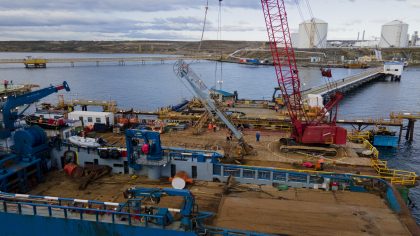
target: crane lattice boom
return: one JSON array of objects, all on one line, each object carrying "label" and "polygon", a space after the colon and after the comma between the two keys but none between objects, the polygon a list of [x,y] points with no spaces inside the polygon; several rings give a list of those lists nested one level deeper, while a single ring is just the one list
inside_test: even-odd
[{"label": "crane lattice boom", "polygon": [[336,94],[328,104],[317,113],[316,118],[309,119],[304,109],[300,88],[300,81],[297,68],[294,50],[292,46],[291,38],[288,23],[284,0],[261,0],[268,37],[277,79],[283,98],[288,110],[294,129],[292,133],[292,138],[299,143],[325,144],[329,143],[340,144],[345,144],[346,140],[346,129],[336,126],[334,122],[322,125],[323,119],[330,110],[335,107],[342,98],[342,94]]},{"label": "crane lattice boom", "polygon": [[302,119],[305,119],[305,113],[302,104],[302,99],[300,91],[300,84],[294,50],[292,46],[290,34],[284,2],[276,0],[261,0],[269,40],[269,44],[271,51],[276,74],[279,86],[281,89],[283,98],[298,136],[301,136],[303,131],[302,126]]}]

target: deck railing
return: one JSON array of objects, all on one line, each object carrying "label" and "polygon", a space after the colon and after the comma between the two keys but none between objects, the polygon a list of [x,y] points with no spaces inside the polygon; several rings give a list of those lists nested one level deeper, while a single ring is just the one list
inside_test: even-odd
[{"label": "deck railing", "polygon": [[[156,222],[163,220],[163,216],[157,215],[140,214],[132,212],[128,212],[118,211],[119,203],[112,203],[93,201],[78,199],[71,199],[43,196],[34,196],[22,194],[11,194],[7,196],[4,195],[0,196],[0,212],[17,214],[22,215],[27,215],[49,217],[59,218],[91,221],[118,224],[148,227],[151,221]],[[155,227],[165,228],[165,225],[155,224],[151,224]],[[63,204],[81,204],[81,206],[68,206]],[[97,206],[97,208],[87,207],[88,204]],[[112,209],[106,209],[109,206],[115,207]]]},{"label": "deck railing", "polygon": [[381,160],[379,158],[379,150],[370,143],[368,139],[370,139],[371,134],[367,131],[362,131],[360,132],[351,132],[348,136],[348,140],[355,142],[361,142],[365,148],[371,151],[372,153],[371,161],[371,165],[379,175],[382,178],[386,179],[394,184],[409,185],[413,185],[416,183],[417,175],[415,172],[408,171],[388,168],[387,161]]}]

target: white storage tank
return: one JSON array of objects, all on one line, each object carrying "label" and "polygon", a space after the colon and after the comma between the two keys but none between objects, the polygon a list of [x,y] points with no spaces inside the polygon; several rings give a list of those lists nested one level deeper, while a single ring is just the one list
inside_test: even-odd
[{"label": "white storage tank", "polygon": [[292,45],[294,48],[299,46],[299,33],[291,33],[291,39]]},{"label": "white storage tank", "polygon": [[401,48],[408,47],[408,24],[398,20],[394,20],[382,26],[381,35],[379,45],[379,47],[383,48],[394,47]]},{"label": "white storage tank", "polygon": [[299,38],[297,46],[299,48],[326,48],[327,44],[328,23],[322,20],[316,18],[312,18],[312,19],[305,21],[300,24],[299,25]]}]

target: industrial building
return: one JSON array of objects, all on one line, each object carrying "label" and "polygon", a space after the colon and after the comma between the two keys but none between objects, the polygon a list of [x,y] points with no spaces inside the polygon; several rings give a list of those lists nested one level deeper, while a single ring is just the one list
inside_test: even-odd
[{"label": "industrial building", "polygon": [[395,20],[390,22],[383,25],[382,27],[380,40],[379,45],[380,48],[384,48],[393,47],[401,48],[408,47],[408,24],[405,23],[399,20]]},{"label": "industrial building", "polygon": [[378,46],[379,42],[378,40],[363,40],[361,41],[357,41],[354,43],[354,47],[373,48],[376,48]]},{"label": "industrial building", "polygon": [[411,46],[415,46],[413,47],[420,46],[420,41],[418,35],[418,31],[414,31],[414,32],[411,38],[410,45]]},{"label": "industrial building", "polygon": [[322,20],[315,18],[310,19],[299,24],[299,34],[297,48],[326,48],[327,46],[328,23]]},{"label": "industrial building", "polygon": [[92,125],[94,125],[94,123],[98,123],[108,125],[114,125],[114,117],[113,113],[109,112],[104,112],[84,111],[75,111],[68,113],[68,118],[71,120],[82,120],[85,126]]}]

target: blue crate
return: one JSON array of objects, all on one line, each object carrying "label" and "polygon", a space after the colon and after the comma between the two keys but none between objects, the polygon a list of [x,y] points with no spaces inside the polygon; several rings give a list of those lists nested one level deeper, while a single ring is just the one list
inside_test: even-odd
[{"label": "blue crate", "polygon": [[398,137],[396,136],[377,135],[376,135],[374,137],[373,145],[375,146],[392,147],[397,147],[398,145]]}]

